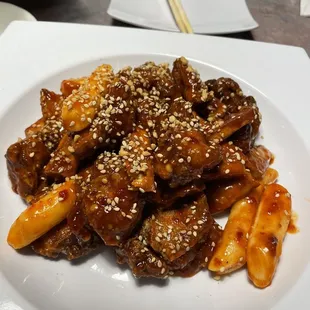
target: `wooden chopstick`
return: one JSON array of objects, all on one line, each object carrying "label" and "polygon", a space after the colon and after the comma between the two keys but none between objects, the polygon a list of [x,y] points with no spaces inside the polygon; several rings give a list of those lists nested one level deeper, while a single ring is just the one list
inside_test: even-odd
[{"label": "wooden chopstick", "polygon": [[193,33],[193,30],[188,18],[182,5],[180,1],[181,0],[168,0],[172,13],[177,24],[181,32],[186,33]]}]

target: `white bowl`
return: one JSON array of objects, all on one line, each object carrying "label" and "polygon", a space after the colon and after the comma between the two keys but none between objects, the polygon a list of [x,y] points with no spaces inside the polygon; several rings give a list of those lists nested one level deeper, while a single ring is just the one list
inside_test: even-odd
[{"label": "white bowl", "polygon": [[25,10],[19,7],[9,3],[0,2],[0,35],[12,21],[17,21],[15,20],[24,21],[36,21],[36,19],[32,14]]}]

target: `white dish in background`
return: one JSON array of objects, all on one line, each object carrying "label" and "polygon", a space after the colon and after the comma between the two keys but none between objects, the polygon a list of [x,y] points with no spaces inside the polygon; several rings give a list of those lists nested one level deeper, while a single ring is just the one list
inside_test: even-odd
[{"label": "white dish in background", "polygon": [[[12,310],[93,309],[160,309],[270,309],[279,310],[296,308],[301,310],[310,309],[310,300],[307,295],[310,284],[310,271],[309,267],[310,247],[308,240],[310,229],[308,222],[310,215],[308,180],[310,173],[309,153],[310,149],[308,116],[310,112],[307,93],[299,90],[307,89],[310,76],[310,62],[305,52],[299,48],[221,38],[122,28],[50,23],[26,23],[18,22],[12,24],[0,38],[0,97],[0,143],[1,147],[0,168],[0,193],[2,201],[0,205],[0,308]],[[264,290],[255,289],[248,281],[245,270],[232,275],[219,282],[214,281],[206,271],[188,279],[173,279],[167,282],[149,280],[140,282],[135,281],[128,269],[119,267],[107,250],[91,256],[78,264],[71,263],[63,260],[53,261],[34,255],[24,255],[16,252],[7,245],[6,238],[9,227],[24,206],[19,197],[11,191],[3,155],[10,144],[23,134],[23,129],[40,115],[39,91],[43,86],[58,91],[61,79],[82,76],[102,62],[110,62],[116,69],[126,65],[137,65],[147,60],[159,62],[172,60],[180,55],[190,58],[204,79],[211,77],[231,76],[238,81],[246,94],[252,94],[257,100],[263,116],[263,143],[276,154],[275,168],[279,170],[281,183],[289,189],[293,198],[293,206],[299,215],[300,234],[288,235],[284,243],[282,258],[272,286]],[[41,47],[49,44],[52,40],[53,46],[42,53]],[[242,79],[237,78],[220,67],[239,75]],[[261,92],[246,82],[256,86]]]},{"label": "white dish in background", "polygon": [[[231,33],[251,30],[257,28],[258,24],[253,18],[247,7],[245,0],[182,0],[182,3],[188,17],[195,33],[212,34],[218,34]],[[143,27],[171,31],[179,31],[172,14],[167,0],[111,0],[108,10],[108,14],[114,18],[125,22]]]},{"label": "white dish in background", "polygon": [[12,4],[8,3],[0,2],[0,35],[6,28],[9,24],[10,22],[18,20],[21,21],[36,21],[36,19],[32,14],[25,10]]}]

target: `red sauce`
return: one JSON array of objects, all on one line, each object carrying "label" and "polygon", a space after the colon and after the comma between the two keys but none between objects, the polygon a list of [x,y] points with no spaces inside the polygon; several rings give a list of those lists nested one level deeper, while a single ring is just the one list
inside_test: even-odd
[{"label": "red sauce", "polygon": [[288,227],[288,233],[293,234],[295,234],[299,232],[299,228],[297,226],[298,215],[294,212],[292,214],[291,220]]},{"label": "red sauce", "polygon": [[59,192],[59,198],[62,198],[62,201],[65,201],[68,197],[68,191],[67,190],[63,190]]}]

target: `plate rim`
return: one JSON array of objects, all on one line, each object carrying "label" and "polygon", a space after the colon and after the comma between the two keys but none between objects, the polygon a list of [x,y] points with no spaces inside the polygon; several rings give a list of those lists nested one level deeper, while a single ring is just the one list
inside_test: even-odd
[{"label": "plate rim", "polygon": [[[147,29],[163,30],[164,31],[179,32],[178,29],[162,26],[148,26],[147,20],[143,17],[139,16],[140,22],[135,20],[137,20],[137,16],[132,15],[125,11],[122,11],[115,7],[115,0],[111,0],[109,6],[107,10],[107,14],[113,18],[129,24]],[[247,11],[247,18],[248,26],[239,26],[239,27],[235,24],[234,28],[231,28],[226,31],[222,30],[214,31],[204,31],[200,30],[194,32],[197,34],[211,34],[215,35],[230,34],[241,32],[254,30],[259,27],[259,25],[251,13],[247,5],[245,0],[237,0],[243,2],[246,7]]]}]

